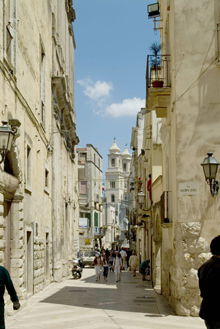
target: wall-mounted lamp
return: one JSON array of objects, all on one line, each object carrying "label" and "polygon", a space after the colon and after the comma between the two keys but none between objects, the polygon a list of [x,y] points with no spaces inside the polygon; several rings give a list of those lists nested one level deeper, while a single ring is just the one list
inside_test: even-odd
[{"label": "wall-mounted lamp", "polygon": [[219,164],[215,158],[211,156],[214,154],[212,152],[208,152],[207,155],[209,156],[204,159],[202,164],[200,165],[203,167],[205,178],[207,182],[210,186],[210,191],[212,196],[215,197],[217,194],[219,189],[219,185],[217,180],[216,179],[217,172]]},{"label": "wall-mounted lamp", "polygon": [[157,16],[161,15],[160,14],[159,7],[159,3],[155,3],[153,4],[149,4],[148,7],[148,16],[149,18]]},{"label": "wall-mounted lamp", "polygon": [[2,122],[3,125],[0,128],[0,154],[1,158],[0,159],[0,163],[4,162],[7,154],[11,149],[12,143],[14,138],[17,138],[19,135],[18,130],[18,126],[19,128],[20,124],[19,120],[13,119],[12,119],[9,121],[10,125],[8,125],[8,121],[4,120]]},{"label": "wall-mounted lamp", "polygon": [[142,191],[141,190],[138,194],[138,202],[140,206],[141,210],[145,202],[145,193]]}]

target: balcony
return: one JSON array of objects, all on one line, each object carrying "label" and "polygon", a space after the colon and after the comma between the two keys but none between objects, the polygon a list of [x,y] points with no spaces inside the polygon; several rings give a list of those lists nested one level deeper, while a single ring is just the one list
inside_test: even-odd
[{"label": "balcony", "polygon": [[97,238],[101,238],[105,236],[106,234],[106,229],[104,228],[98,227],[94,227],[94,236]]},{"label": "balcony", "polygon": [[155,110],[158,118],[162,118],[167,116],[167,109],[169,105],[170,101],[171,88],[170,69],[170,55],[163,55],[157,56],[151,55],[147,55],[146,79],[146,107],[150,110]]}]

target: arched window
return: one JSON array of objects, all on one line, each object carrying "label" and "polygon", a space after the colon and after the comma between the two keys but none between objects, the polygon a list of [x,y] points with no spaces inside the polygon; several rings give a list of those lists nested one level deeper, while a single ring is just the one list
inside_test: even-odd
[{"label": "arched window", "polygon": [[115,202],[115,195],[113,193],[111,196],[111,202]]},{"label": "arched window", "polygon": [[127,169],[126,163],[124,163],[123,166],[123,171],[126,171]]},{"label": "arched window", "polygon": [[115,159],[113,157],[111,160],[111,166],[114,167],[115,167]]}]

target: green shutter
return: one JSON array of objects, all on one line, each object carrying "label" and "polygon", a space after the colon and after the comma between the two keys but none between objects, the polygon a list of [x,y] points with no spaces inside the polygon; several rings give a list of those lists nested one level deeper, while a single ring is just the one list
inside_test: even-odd
[{"label": "green shutter", "polygon": [[94,227],[98,227],[98,213],[95,212],[94,217]]},{"label": "green shutter", "polygon": [[91,213],[87,213],[88,223],[88,227],[91,227]]}]

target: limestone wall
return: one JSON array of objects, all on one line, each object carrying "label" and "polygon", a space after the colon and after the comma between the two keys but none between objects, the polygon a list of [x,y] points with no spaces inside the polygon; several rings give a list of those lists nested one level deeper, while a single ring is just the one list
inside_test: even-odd
[{"label": "limestone wall", "polygon": [[[75,43],[72,24],[74,20],[74,11],[71,0],[66,1],[52,0],[40,0],[36,1],[2,1],[0,7],[0,85],[0,120],[18,119],[21,123],[19,136],[7,156],[5,164],[0,165],[0,264],[8,268],[19,296],[21,300],[41,290],[53,280],[58,281],[69,274],[69,264],[78,247],[78,212],[77,159],[75,149],[78,139],[75,130],[74,81],[74,61]],[[7,51],[6,42],[7,31],[6,24],[6,12],[10,12],[11,32],[12,36],[11,53]],[[55,93],[51,86],[57,83]],[[58,81],[52,79],[59,74]],[[70,136],[65,135],[66,131],[70,131]]]},{"label": "limestone wall", "polygon": [[[219,90],[220,72],[216,60],[218,55],[217,46],[217,26],[219,22],[220,2],[215,0],[205,0],[183,1],[171,0],[168,7],[164,1],[160,1],[161,17],[161,32],[162,53],[171,55],[170,71],[171,85],[171,94],[167,110],[167,117],[162,120],[163,177],[163,191],[171,191],[169,209],[172,222],[171,227],[163,228],[162,243],[162,272],[161,277],[162,291],[177,314],[197,316],[200,302],[197,274],[198,267],[210,257],[209,246],[211,239],[218,233],[220,213],[219,204],[219,196],[213,198],[210,193],[209,187],[205,181],[203,172],[200,166],[207,152],[211,150],[218,161],[220,160],[219,144],[220,98]],[[185,183],[196,185],[196,195],[182,193],[180,187]]]}]

